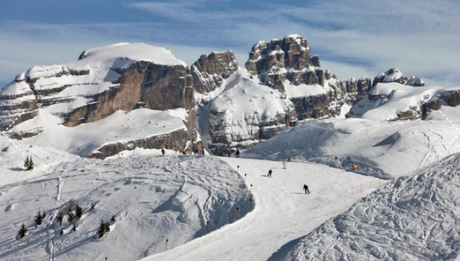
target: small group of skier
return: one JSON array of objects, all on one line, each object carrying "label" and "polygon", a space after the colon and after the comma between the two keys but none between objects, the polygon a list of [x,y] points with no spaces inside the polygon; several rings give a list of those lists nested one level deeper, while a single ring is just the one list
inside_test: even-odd
[{"label": "small group of skier", "polygon": [[[238,158],[240,158],[240,152],[238,148],[235,153],[235,157]],[[228,150],[227,155],[227,157],[231,157],[232,153],[231,150]],[[225,153],[221,152],[220,151],[219,156],[223,157],[225,155],[223,154]]]}]

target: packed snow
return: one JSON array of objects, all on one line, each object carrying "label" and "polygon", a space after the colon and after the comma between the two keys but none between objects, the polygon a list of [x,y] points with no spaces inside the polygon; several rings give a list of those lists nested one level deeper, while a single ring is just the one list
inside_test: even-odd
[{"label": "packed snow", "polygon": [[[164,261],[199,260],[205,261],[218,260],[280,260],[276,257],[284,251],[283,246],[292,242],[311,231],[330,217],[334,216],[350,207],[352,202],[372,191],[368,188],[353,194],[351,190],[353,185],[358,186],[363,183],[368,187],[375,179],[315,164],[299,163],[288,163],[284,170],[281,162],[275,162],[259,160],[224,158],[225,161],[238,170],[241,176],[247,174],[246,183],[252,190],[255,202],[255,209],[243,218],[212,233],[166,252],[151,256],[142,260],[149,261],[160,260]],[[307,194],[302,190],[303,184],[308,184],[311,194]],[[265,177],[269,169],[273,170],[272,178]]]},{"label": "packed snow", "polygon": [[290,249],[283,260],[409,260],[455,260],[460,252],[460,205],[458,204],[460,192],[460,154],[455,154],[439,163],[426,168],[409,177],[402,177],[386,185],[358,202],[351,208],[344,213],[328,221],[300,240],[298,244]]}]

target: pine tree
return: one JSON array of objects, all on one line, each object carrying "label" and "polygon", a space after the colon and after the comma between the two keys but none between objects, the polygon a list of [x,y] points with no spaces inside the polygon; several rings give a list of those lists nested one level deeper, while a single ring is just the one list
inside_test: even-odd
[{"label": "pine tree", "polygon": [[25,169],[28,170],[30,163],[29,156],[27,156],[25,161],[24,164]]},{"label": "pine tree", "polygon": [[106,232],[106,225],[101,219],[100,228],[99,226],[98,232],[99,238],[102,238]]},{"label": "pine tree", "polygon": [[41,225],[43,221],[43,217],[40,211],[39,211],[36,216],[35,218],[35,222],[37,227]]},{"label": "pine tree", "polygon": [[75,210],[75,215],[77,219],[80,219],[82,217],[83,211],[81,207],[77,204],[76,203]]},{"label": "pine tree", "polygon": [[63,216],[62,212],[59,212],[58,217],[57,215],[57,220],[60,226],[61,225],[62,225],[63,220]]},{"label": "pine tree", "polygon": [[72,210],[70,208],[68,214],[68,219],[69,223],[73,223],[73,222],[75,218],[75,216]]},{"label": "pine tree", "polygon": [[29,168],[28,170],[33,170],[34,168],[34,163],[32,159],[32,157],[30,157]]},{"label": "pine tree", "polygon": [[34,168],[34,164],[31,156],[29,156],[31,157],[27,156],[25,162],[24,161],[24,166],[26,170],[32,170]]},{"label": "pine tree", "polygon": [[60,232],[60,236],[64,235],[63,234],[63,229],[61,229]]},{"label": "pine tree", "polygon": [[110,225],[107,221],[107,223],[105,223],[105,231],[106,233],[110,232]]},{"label": "pine tree", "polygon": [[23,223],[18,233],[19,237],[22,238],[26,235],[27,230],[24,224],[25,223]]}]

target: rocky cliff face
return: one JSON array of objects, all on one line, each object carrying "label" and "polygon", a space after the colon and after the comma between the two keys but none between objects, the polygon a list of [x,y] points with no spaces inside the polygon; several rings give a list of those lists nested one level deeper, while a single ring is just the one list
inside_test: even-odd
[{"label": "rocky cliff face", "polygon": [[[371,87],[371,80],[367,78],[340,81],[330,72],[320,67],[320,56],[312,56],[310,48],[306,39],[298,35],[291,35],[280,39],[274,39],[270,41],[261,41],[255,44],[252,48],[245,66],[248,73],[238,72],[236,76],[230,78],[225,87],[226,92],[212,101],[209,110],[209,130],[210,138],[209,147],[217,152],[236,146],[243,148],[247,147],[272,137],[281,131],[306,119],[334,117],[340,115],[342,106],[346,103],[351,105],[364,96]],[[235,104],[244,108],[236,108],[231,104]],[[259,101],[270,105],[265,106],[259,103]]]},{"label": "rocky cliff face", "polygon": [[193,81],[193,86],[196,92],[203,94],[211,92],[222,85],[224,79],[226,79],[238,69],[239,65],[232,51],[228,50],[224,52],[212,52],[209,56],[203,55],[191,66],[191,74]]},{"label": "rocky cliff face", "polygon": [[[220,87],[224,81],[238,69],[238,63],[232,51],[214,52],[209,55],[203,55],[189,68],[180,60],[176,58],[168,51],[162,48],[140,44],[130,44],[123,43],[84,51],[76,62],[61,65],[35,66],[20,75],[0,92],[0,130],[5,130],[10,126],[19,126],[9,132],[10,137],[18,139],[29,138],[40,133],[50,125],[58,124],[71,128],[87,123],[95,123],[107,118],[119,111],[130,111],[141,108],[159,111],[173,110],[184,108],[188,115],[184,118],[185,132],[183,129],[155,136],[148,132],[144,138],[129,141],[112,142],[87,155],[99,158],[114,155],[119,151],[126,149],[129,144],[148,149],[172,146],[177,149],[184,147],[187,141],[194,141],[197,137],[195,107],[195,92],[204,95]],[[53,118],[52,123],[47,122],[49,118]],[[191,146],[201,146],[199,142]]]}]

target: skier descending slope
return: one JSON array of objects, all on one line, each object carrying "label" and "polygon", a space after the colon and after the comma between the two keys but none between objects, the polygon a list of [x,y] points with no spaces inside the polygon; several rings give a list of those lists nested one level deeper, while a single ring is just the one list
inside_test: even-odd
[{"label": "skier descending slope", "polygon": [[235,153],[237,159],[238,157],[239,159],[240,153],[239,149],[238,148]]},{"label": "skier descending slope", "polygon": [[267,175],[267,177],[270,177],[271,179],[272,171],[271,169],[270,169]]},{"label": "skier descending slope", "polygon": [[164,158],[165,154],[165,150],[166,149],[162,148],[161,152]]},{"label": "skier descending slope", "polygon": [[310,192],[307,185],[305,183],[303,187],[303,188],[306,194],[310,194]]}]

